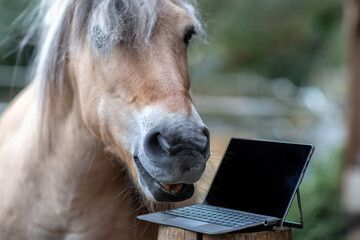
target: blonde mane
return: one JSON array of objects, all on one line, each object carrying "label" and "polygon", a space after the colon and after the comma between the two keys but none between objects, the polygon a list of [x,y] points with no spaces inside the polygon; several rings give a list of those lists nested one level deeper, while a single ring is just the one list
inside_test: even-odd
[{"label": "blonde mane", "polygon": [[[5,198],[0,198],[0,233],[7,239],[117,239],[156,239],[157,226],[138,220],[137,213],[181,206],[193,201],[196,195],[194,186],[204,172],[210,155],[210,140],[209,131],[196,110],[189,93],[190,81],[187,57],[188,42],[195,31],[201,36],[202,29],[192,0],[43,0],[38,4],[36,20],[28,27],[29,32],[23,43],[30,39],[38,42],[38,49],[34,65],[33,82],[23,90],[2,115],[0,123],[0,181],[7,182],[1,189]],[[35,33],[39,33],[39,38],[35,39]]]}]

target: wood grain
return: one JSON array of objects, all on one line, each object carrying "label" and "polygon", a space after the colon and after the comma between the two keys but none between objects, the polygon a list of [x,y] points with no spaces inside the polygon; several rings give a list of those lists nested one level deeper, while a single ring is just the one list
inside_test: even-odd
[{"label": "wood grain", "polygon": [[185,236],[184,234],[185,240],[202,240],[202,234],[190,231],[185,230]]},{"label": "wood grain", "polygon": [[210,235],[197,233],[177,228],[166,226],[160,226],[159,231],[158,240],[291,240],[291,228],[274,228],[273,230],[256,232],[229,233],[225,234],[217,235]]},{"label": "wood grain", "polygon": [[159,227],[158,240],[166,240],[164,239],[171,240],[185,240],[185,230],[181,229],[162,225],[162,226]]},{"label": "wood grain", "polygon": [[204,234],[203,236],[203,240],[234,240],[234,234],[230,233],[232,234],[228,234],[214,235],[210,235]]}]

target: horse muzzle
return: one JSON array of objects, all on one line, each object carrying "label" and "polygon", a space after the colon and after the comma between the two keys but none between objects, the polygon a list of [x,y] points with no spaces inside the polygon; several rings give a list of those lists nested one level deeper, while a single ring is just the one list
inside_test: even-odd
[{"label": "horse muzzle", "polygon": [[134,161],[139,174],[140,185],[146,194],[151,196],[155,201],[162,202],[170,202],[183,201],[191,197],[194,192],[194,188],[193,183],[199,180],[205,169],[207,161],[210,155],[209,146],[209,132],[205,125],[192,122],[181,122],[179,123],[162,125],[155,127],[148,131],[142,142],[141,151],[134,155]]}]

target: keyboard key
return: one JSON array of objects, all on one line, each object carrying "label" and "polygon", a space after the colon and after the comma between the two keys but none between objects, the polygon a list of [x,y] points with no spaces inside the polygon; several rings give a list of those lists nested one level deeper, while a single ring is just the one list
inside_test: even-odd
[{"label": "keyboard key", "polygon": [[239,211],[215,207],[207,205],[202,205],[193,205],[185,207],[172,210],[166,211],[165,212],[171,215],[197,220],[200,220],[205,222],[217,224],[230,227],[237,227],[245,225],[249,225],[254,223],[258,223],[264,221],[267,217],[253,214],[245,213]]}]

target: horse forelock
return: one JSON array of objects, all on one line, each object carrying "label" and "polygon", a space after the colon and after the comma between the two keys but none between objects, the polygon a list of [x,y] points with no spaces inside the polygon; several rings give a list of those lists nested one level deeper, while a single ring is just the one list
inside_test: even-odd
[{"label": "horse forelock", "polygon": [[[41,0],[40,5],[38,19],[34,25],[38,25],[40,29],[40,41],[38,53],[35,57],[35,70],[33,78],[37,81],[38,95],[42,100],[46,94],[50,87],[61,88],[69,49],[69,41],[73,41],[74,45],[83,43],[86,36],[90,35],[93,44],[100,56],[110,52],[114,46],[120,43],[133,48],[137,48],[141,46],[151,46],[151,36],[162,11],[166,11],[164,1],[172,1],[185,10],[192,19],[197,32],[200,36],[204,33],[199,16],[195,6],[196,0],[81,0],[77,1],[73,0]],[[69,32],[72,27],[75,31],[69,40]],[[49,85],[59,84],[55,86]]]}]

